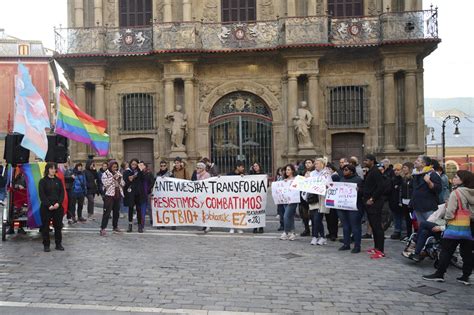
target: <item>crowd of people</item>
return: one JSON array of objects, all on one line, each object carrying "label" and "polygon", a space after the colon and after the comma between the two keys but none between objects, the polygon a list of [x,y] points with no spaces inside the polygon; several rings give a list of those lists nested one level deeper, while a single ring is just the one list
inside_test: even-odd
[{"label": "crowd of people", "polygon": [[[468,171],[459,170],[450,182],[439,162],[426,156],[420,156],[413,162],[392,165],[388,159],[377,162],[375,155],[367,154],[361,166],[356,157],[340,159],[338,167],[323,158],[309,159],[279,168],[273,180],[291,181],[298,175],[306,177],[325,176],[329,182],[344,182],[357,184],[357,212],[350,209],[335,209],[326,207],[324,196],[302,192],[299,203],[280,204],[277,208],[281,234],[280,239],[292,241],[298,238],[295,225],[295,217],[299,216],[303,224],[300,237],[311,236],[310,245],[323,246],[338,239],[338,229],[342,226],[341,251],[349,251],[354,254],[361,253],[361,239],[373,239],[374,246],[367,251],[373,260],[385,257],[385,216],[388,211],[393,219],[393,232],[389,238],[396,240],[416,240],[401,254],[414,262],[420,262],[425,257],[424,248],[426,240],[431,236],[441,239],[441,252],[438,267],[435,273],[422,277],[427,280],[442,281],[451,257],[458,246],[463,260],[463,275],[457,280],[467,285],[474,265],[473,250],[474,223],[474,174]],[[144,162],[136,159],[120,164],[114,160],[102,163],[97,171],[95,161],[91,159],[84,164],[76,163],[73,167],[67,163],[60,166],[64,174],[66,190],[69,202],[66,214],[69,225],[94,219],[94,201],[97,194],[103,199],[103,210],[99,235],[105,236],[109,220],[112,219],[112,232],[121,233],[118,223],[121,211],[128,213],[128,232],[133,232],[133,221],[136,217],[139,234],[144,232],[146,212],[151,213],[150,199],[155,178],[159,176],[190,180],[203,180],[220,174],[217,166],[205,157],[197,163],[194,171],[190,174],[182,159],[178,157],[173,160],[173,167],[169,170],[167,161],[161,161],[158,172],[154,175]],[[64,192],[56,174],[57,166],[53,163],[47,163],[44,176],[39,183],[42,222],[54,222],[56,250],[64,250],[61,234]],[[241,176],[246,174],[245,163],[237,161],[234,169],[226,175]],[[50,251],[49,236],[49,226],[42,228],[44,251]],[[253,163],[248,174],[266,174],[259,163]],[[87,199],[87,219],[83,214],[83,207]],[[254,229],[253,233],[264,233],[263,227]],[[363,234],[363,222],[367,222],[367,231]],[[205,233],[210,231],[211,227],[202,227]]]}]

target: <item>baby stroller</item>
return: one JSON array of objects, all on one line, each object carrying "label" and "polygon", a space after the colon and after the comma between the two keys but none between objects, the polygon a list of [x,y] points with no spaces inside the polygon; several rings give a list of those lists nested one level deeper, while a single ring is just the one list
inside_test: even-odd
[{"label": "baby stroller", "polygon": [[[436,235],[428,237],[421,252],[421,254],[424,258],[428,257],[434,261],[434,268],[438,268],[439,263],[439,259],[441,251],[441,234]],[[408,257],[405,253],[409,253],[414,252],[417,237],[417,233],[413,233],[408,239],[404,251],[403,256]],[[462,259],[460,254],[459,245],[456,250],[451,259],[451,265],[461,270],[463,265]]]}]

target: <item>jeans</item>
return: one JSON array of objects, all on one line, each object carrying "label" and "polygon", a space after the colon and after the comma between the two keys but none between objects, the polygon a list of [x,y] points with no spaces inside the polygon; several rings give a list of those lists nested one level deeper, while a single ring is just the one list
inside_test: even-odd
[{"label": "jeans", "polygon": [[416,217],[419,226],[420,226],[422,222],[427,221],[427,219],[435,212],[433,211],[422,212],[418,211],[414,210]]},{"label": "jeans", "polygon": [[323,238],[325,237],[323,221],[324,215],[323,213],[319,213],[317,209],[315,210],[311,210],[310,212],[312,223],[312,236],[317,238],[321,237]]},{"label": "jeans", "polygon": [[280,220],[280,227],[284,227],[284,216],[285,210],[284,205],[280,204],[277,207],[277,212],[279,216]]},{"label": "jeans", "polygon": [[435,233],[431,231],[433,227],[437,226],[437,224],[427,221],[423,221],[419,226],[417,237],[415,252],[415,254],[420,254],[424,247],[427,239],[431,236],[435,235]]},{"label": "jeans", "polygon": [[93,215],[94,213],[94,199],[95,195],[93,194],[87,194],[87,207],[88,215]]},{"label": "jeans", "polygon": [[338,234],[338,214],[337,209],[332,209],[331,207],[330,212],[331,213],[325,214],[328,232],[330,238],[337,238]]},{"label": "jeans", "polygon": [[362,232],[361,221],[362,217],[360,211],[338,210],[338,216],[341,221],[343,225],[343,231],[344,245],[350,247],[350,238],[352,233],[354,240],[354,247],[360,249],[361,245],[361,238]]},{"label": "jeans", "polygon": [[471,275],[473,268],[473,252],[472,254],[473,246],[474,241],[468,240],[446,239],[442,239],[442,245],[440,257],[439,264],[437,271],[437,275],[444,275],[450,263],[452,256],[456,249],[459,243],[460,247],[460,253],[463,260],[463,275],[468,277]]},{"label": "jeans", "polygon": [[294,203],[290,204],[285,204],[284,207],[284,231],[287,233],[294,232],[295,228],[295,225],[294,220],[296,209],[298,205],[297,203]]}]

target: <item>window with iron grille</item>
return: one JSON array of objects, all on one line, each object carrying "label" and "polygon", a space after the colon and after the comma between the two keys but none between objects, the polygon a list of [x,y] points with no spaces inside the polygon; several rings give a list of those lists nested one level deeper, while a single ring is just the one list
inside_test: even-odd
[{"label": "window with iron grille", "polygon": [[239,22],[252,21],[256,21],[256,0],[222,0],[221,4],[222,12],[222,22],[234,22],[241,21]]},{"label": "window with iron grille", "polygon": [[329,13],[334,17],[342,17],[363,16],[363,0],[328,0],[328,9]]},{"label": "window with iron grille", "polygon": [[121,27],[125,27],[142,26],[151,25],[152,15],[152,0],[120,0],[119,5],[119,10],[120,14],[119,21]]},{"label": "window with iron grille", "polygon": [[121,111],[121,115],[122,131],[141,131],[154,130],[155,126],[154,121],[154,99],[152,95],[143,93],[132,93],[130,94],[125,94],[121,96],[121,102],[122,106]]},{"label": "window with iron grille", "polygon": [[368,102],[367,91],[367,86],[338,86],[338,87],[329,87],[328,112],[328,126],[331,128],[353,128],[368,127],[368,113],[367,106]]}]

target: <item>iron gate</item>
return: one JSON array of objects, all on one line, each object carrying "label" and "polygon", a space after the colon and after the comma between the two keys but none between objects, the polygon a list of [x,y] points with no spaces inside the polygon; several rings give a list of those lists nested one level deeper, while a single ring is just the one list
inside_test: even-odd
[{"label": "iron gate", "polygon": [[245,162],[247,174],[251,165],[256,162],[260,163],[265,173],[272,174],[272,124],[270,120],[251,115],[240,114],[230,116],[214,121],[210,126],[211,159],[219,168],[221,172],[225,174],[232,171],[238,160]]}]

